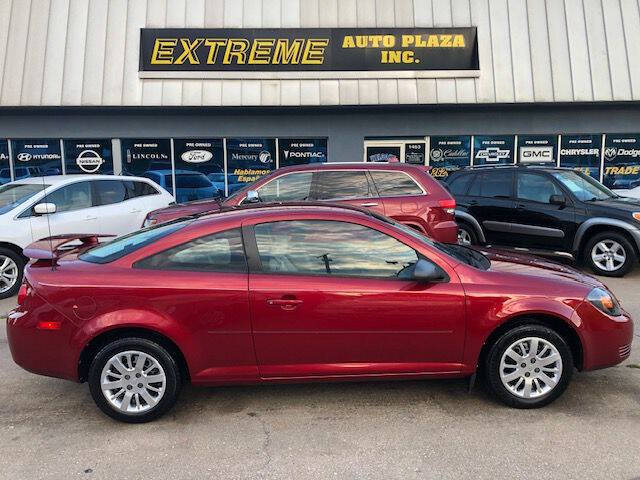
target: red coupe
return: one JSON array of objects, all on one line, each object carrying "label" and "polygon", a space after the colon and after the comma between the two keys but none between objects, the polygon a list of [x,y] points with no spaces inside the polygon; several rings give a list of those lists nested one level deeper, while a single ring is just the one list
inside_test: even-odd
[{"label": "red coupe", "polygon": [[[615,365],[629,356],[633,332],[632,320],[602,283],[571,268],[535,258],[437,243],[408,227],[367,210],[330,204],[313,203],[229,208],[217,214],[180,219],[97,245],[95,237],[84,235],[50,239],[30,246],[25,252],[35,260],[28,266],[16,309],[7,318],[8,339],[15,363],[35,373],[88,383],[95,402],[106,414],[126,422],[145,422],[164,414],[175,402],[182,384],[213,385],[244,383],[467,377],[481,371],[491,391],[507,405],[524,408],[539,407],[554,401],[566,388],[575,369],[590,370]],[[80,248],[65,249],[65,243],[82,240]]]}]

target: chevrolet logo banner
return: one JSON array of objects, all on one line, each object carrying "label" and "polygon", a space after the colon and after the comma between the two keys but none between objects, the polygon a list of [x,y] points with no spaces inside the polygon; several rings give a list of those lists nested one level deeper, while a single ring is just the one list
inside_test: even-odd
[{"label": "chevrolet logo banner", "polygon": [[422,78],[479,76],[479,66],[476,27],[462,28],[416,28],[406,29],[360,28],[264,29],[141,29],[140,60],[140,78],[259,78],[263,79],[290,78]]}]

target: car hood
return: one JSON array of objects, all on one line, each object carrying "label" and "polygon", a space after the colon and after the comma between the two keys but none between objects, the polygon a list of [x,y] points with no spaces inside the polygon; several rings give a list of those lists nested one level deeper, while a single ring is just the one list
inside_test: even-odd
[{"label": "car hood", "polygon": [[215,212],[220,210],[220,205],[214,200],[201,200],[197,201],[182,203],[155,210],[149,213],[148,218],[154,218],[163,221],[206,212]]},{"label": "car hood", "polygon": [[618,197],[604,200],[598,200],[590,202],[586,202],[590,205],[595,208],[599,207],[606,208],[611,208],[628,211],[629,212],[636,212],[640,211],[640,199],[629,197]]},{"label": "car hood", "polygon": [[491,262],[490,271],[510,273],[548,279],[571,281],[581,284],[588,287],[604,287],[604,285],[597,279],[574,268],[533,255],[518,253],[494,248],[476,247],[476,249],[485,255]]}]

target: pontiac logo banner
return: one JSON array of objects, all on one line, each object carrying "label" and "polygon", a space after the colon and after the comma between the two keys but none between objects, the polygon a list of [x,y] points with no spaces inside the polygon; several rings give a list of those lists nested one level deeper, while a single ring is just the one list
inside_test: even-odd
[{"label": "pontiac logo banner", "polygon": [[140,60],[139,70],[141,78],[411,78],[479,76],[479,66],[476,27],[462,28],[417,28],[405,29],[359,28],[267,29],[141,29]]}]

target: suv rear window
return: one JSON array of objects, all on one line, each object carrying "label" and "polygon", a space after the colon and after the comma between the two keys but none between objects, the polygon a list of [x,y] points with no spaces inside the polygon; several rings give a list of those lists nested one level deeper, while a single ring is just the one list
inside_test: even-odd
[{"label": "suv rear window", "polygon": [[454,195],[465,195],[467,192],[470,183],[473,178],[473,175],[466,173],[468,174],[460,174],[452,179],[447,183],[449,191]]},{"label": "suv rear window", "polygon": [[468,195],[473,196],[477,196],[491,198],[509,198],[512,196],[513,184],[513,172],[510,170],[497,169],[492,171],[484,171],[476,175],[473,183],[469,191]]},{"label": "suv rear window", "polygon": [[370,185],[365,170],[341,170],[339,171],[322,171],[317,173],[318,177],[318,188],[315,199],[322,200],[352,198],[363,198],[373,196],[372,189]]},{"label": "suv rear window", "polygon": [[384,196],[419,195],[423,194],[422,188],[407,174],[403,172],[389,171],[369,171],[372,177],[377,189],[379,195]]}]

